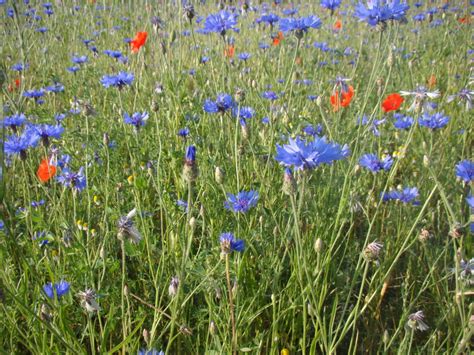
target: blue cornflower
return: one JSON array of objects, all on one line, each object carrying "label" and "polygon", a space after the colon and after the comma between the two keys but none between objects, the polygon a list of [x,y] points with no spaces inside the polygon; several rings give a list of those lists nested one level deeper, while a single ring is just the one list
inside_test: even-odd
[{"label": "blue cornflower", "polygon": [[221,11],[215,14],[210,14],[206,19],[204,24],[203,33],[215,32],[225,36],[226,32],[231,29],[237,32],[239,31],[233,26],[237,26],[237,20],[238,16],[237,14],[233,14],[227,11]]},{"label": "blue cornflower", "polygon": [[412,17],[414,21],[416,21],[420,22],[424,21],[426,17],[424,13],[423,12],[418,14],[417,14]]},{"label": "blue cornflower", "polygon": [[3,126],[12,128],[15,132],[17,128],[23,125],[26,121],[26,117],[23,113],[19,113],[11,116],[6,116],[3,121]]},{"label": "blue cornflower", "polygon": [[320,136],[322,132],[323,128],[320,123],[315,128],[313,125],[309,124],[303,128],[303,133],[310,136]]},{"label": "blue cornflower", "polygon": [[470,182],[474,181],[474,162],[470,160],[463,160],[458,163],[455,168],[456,176],[466,183],[470,183]]},{"label": "blue cornflower", "polygon": [[41,28],[37,28],[36,31],[37,32],[41,33],[45,33],[49,30],[45,27],[39,27]]},{"label": "blue cornflower", "polygon": [[72,58],[72,62],[75,64],[81,65],[87,62],[88,62],[88,57],[85,55],[81,56],[73,56]]},{"label": "blue cornflower", "polygon": [[133,125],[137,131],[138,131],[140,127],[145,125],[147,120],[149,116],[147,112],[134,112],[131,117],[128,113],[124,113],[124,122],[127,124]]},{"label": "blue cornflower", "polygon": [[102,83],[104,87],[109,88],[110,86],[117,87],[120,89],[127,85],[131,85],[134,79],[134,75],[133,74],[122,71],[115,75],[104,75],[101,80],[101,84]]},{"label": "blue cornflower", "polygon": [[115,59],[119,59],[123,56],[121,52],[120,51],[108,50],[104,50],[103,53],[110,57]]},{"label": "blue cornflower", "polygon": [[65,86],[60,83],[57,82],[45,88],[46,91],[54,93],[58,93],[63,92],[65,88],[63,87]]},{"label": "blue cornflower", "polygon": [[27,64],[19,63],[15,63],[11,68],[11,70],[20,72],[25,70],[29,68],[29,65]]},{"label": "blue cornflower", "polygon": [[234,106],[234,102],[232,98],[233,97],[228,94],[222,93],[223,94],[218,94],[216,101],[208,100],[210,99],[205,100],[205,102],[203,106],[204,111],[208,113],[216,113],[220,112],[221,113],[225,112],[230,109]]},{"label": "blue cornflower", "polygon": [[239,239],[235,239],[234,235],[232,233],[226,232],[227,233],[222,233],[219,238],[221,247],[221,251],[223,255],[228,254],[232,252],[232,251],[243,252],[245,248],[245,243],[243,240]]},{"label": "blue cornflower", "polygon": [[374,120],[370,122],[368,117],[366,115],[362,115],[364,116],[358,118],[357,123],[360,125],[370,125],[370,129],[374,135],[374,136],[378,137],[380,136],[380,132],[378,128],[378,126],[382,125],[387,120],[384,118],[379,120],[375,119]]},{"label": "blue cornflower", "polygon": [[3,220],[0,219],[0,231],[4,230],[5,226],[5,225],[3,221]]},{"label": "blue cornflower", "polygon": [[188,203],[186,201],[182,200],[177,200],[176,205],[177,203],[177,206],[181,208],[187,213],[188,211]]},{"label": "blue cornflower", "polygon": [[400,21],[404,21],[406,12],[409,8],[409,5],[399,0],[367,0],[367,5],[363,5],[361,1],[355,8],[354,15],[360,19],[358,20],[367,22],[370,26],[385,25],[388,20]]},{"label": "blue cornflower", "polygon": [[341,4],[342,0],[321,0],[320,3],[321,7],[326,8],[326,9],[331,11],[332,14]]},{"label": "blue cornflower", "polygon": [[423,116],[418,118],[418,121],[421,126],[424,126],[433,130],[442,128],[447,125],[450,119],[449,117],[444,115],[444,113],[440,112],[439,112],[432,114],[433,115],[427,113],[423,114]]},{"label": "blue cornflower", "polygon": [[57,166],[58,166],[62,169],[68,166],[69,166],[71,159],[70,155],[66,154],[64,154],[59,158],[57,162]]},{"label": "blue cornflower", "polygon": [[178,132],[178,136],[183,137],[181,138],[186,138],[190,133],[190,131],[188,127],[187,127],[180,129]]},{"label": "blue cornflower", "polygon": [[4,143],[4,150],[7,155],[12,155],[19,154],[22,160],[26,158],[26,150],[31,147],[35,147],[39,140],[39,136],[33,132],[29,130],[25,130],[21,135],[12,135],[7,137]]},{"label": "blue cornflower", "polygon": [[382,194],[382,198],[384,202],[392,200],[396,200],[400,201],[405,204],[410,203],[414,205],[418,205],[420,201],[416,200],[419,195],[419,190],[415,187],[407,187],[402,190],[392,190],[388,192]]},{"label": "blue cornflower", "polygon": [[32,125],[27,128],[27,130],[31,130],[33,135],[34,134],[38,135],[41,139],[43,143],[43,145],[48,146],[49,144],[49,138],[53,138],[57,139],[61,138],[62,133],[64,132],[64,128],[60,125],[59,124],[55,125],[41,124],[37,124],[39,125]]},{"label": "blue cornflower", "polygon": [[194,163],[196,159],[196,147],[192,145],[187,147],[185,155],[185,160],[186,164],[190,164],[188,165],[194,164]]},{"label": "blue cornflower", "polygon": [[56,180],[60,183],[67,187],[71,188],[75,191],[79,192],[83,190],[87,186],[86,178],[83,171],[83,167],[81,167],[77,173],[72,172],[69,168],[64,168],[62,170],[61,175],[57,176]]},{"label": "blue cornflower", "polygon": [[268,23],[272,28],[274,24],[279,21],[280,18],[276,15],[272,13],[268,14],[266,14],[261,16],[261,17],[256,20],[257,23]]},{"label": "blue cornflower", "polygon": [[381,171],[379,170],[384,170],[388,171],[391,167],[393,164],[393,159],[389,156],[387,156],[381,160],[374,154],[365,154],[360,158],[359,163],[361,166],[366,168],[375,173]]},{"label": "blue cornflower", "polygon": [[42,89],[36,90],[34,89],[25,91],[23,94],[23,96],[29,98],[33,98],[37,104],[41,104],[45,102],[41,99],[44,95],[45,94],[44,89],[40,88]]},{"label": "blue cornflower", "polygon": [[404,114],[396,113],[393,116],[395,120],[393,123],[394,127],[398,129],[408,130],[413,124],[414,123],[414,119],[412,117],[403,115]]},{"label": "blue cornflower", "polygon": [[287,8],[282,11],[283,14],[287,16],[292,16],[297,14],[298,12],[298,8],[292,7],[291,8]]},{"label": "blue cornflower", "polygon": [[246,213],[250,208],[255,206],[258,200],[259,196],[257,191],[252,190],[250,191],[241,191],[236,195],[230,194],[232,193],[227,193],[227,200],[224,205],[226,209],[231,210],[238,213]]},{"label": "blue cornflower", "polygon": [[248,61],[246,60],[250,59],[251,55],[250,53],[245,52],[238,54],[238,58],[243,61]]},{"label": "blue cornflower", "polygon": [[253,108],[249,107],[242,107],[234,106],[232,110],[232,114],[234,117],[246,120],[251,118],[254,116],[255,112]]},{"label": "blue cornflower", "polygon": [[268,43],[264,43],[262,42],[260,43],[259,44],[259,48],[263,50],[265,50],[271,47],[270,46]]},{"label": "blue cornflower", "polygon": [[202,58],[201,56],[200,63],[203,64],[207,63],[210,59],[209,57],[205,56],[203,56]]},{"label": "blue cornflower", "polygon": [[274,158],[287,168],[293,166],[295,171],[296,170],[312,169],[324,163],[329,164],[336,160],[340,160],[346,158],[351,152],[346,144],[342,148],[339,144],[331,142],[327,142],[325,137],[321,138],[317,137],[312,141],[308,142],[298,137],[295,139],[289,139],[289,144],[281,146],[277,144],[277,154]]},{"label": "blue cornflower", "polygon": [[48,298],[53,299],[55,294],[57,295],[58,299],[69,292],[70,288],[70,284],[66,281],[62,279],[59,283],[55,283],[54,285],[50,282],[46,284],[43,286],[43,290]]},{"label": "blue cornflower", "polygon": [[275,92],[271,91],[266,91],[262,93],[262,97],[265,99],[267,99],[273,101],[278,99],[278,96]]},{"label": "blue cornflower", "polygon": [[280,20],[279,25],[280,30],[284,32],[292,32],[294,31],[297,37],[300,38],[311,28],[315,29],[320,28],[322,23],[320,19],[316,16],[312,15],[312,16],[297,18],[284,18]]},{"label": "blue cornflower", "polygon": [[55,114],[54,119],[55,117],[55,119],[58,124],[66,118],[66,114],[64,113],[58,113],[60,114]]},{"label": "blue cornflower", "polygon": [[80,67],[78,66],[73,66],[66,68],[66,70],[72,73],[75,73],[80,70]]}]

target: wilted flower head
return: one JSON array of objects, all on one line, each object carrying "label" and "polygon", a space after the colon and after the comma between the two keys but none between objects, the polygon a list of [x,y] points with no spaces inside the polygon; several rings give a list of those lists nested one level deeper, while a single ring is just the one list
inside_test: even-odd
[{"label": "wilted flower head", "polygon": [[195,16],[195,10],[193,5],[188,3],[184,5],[183,10],[184,16],[187,17],[190,22],[192,21],[192,20]]},{"label": "wilted flower head", "polygon": [[[461,280],[467,284],[468,285],[474,285],[474,258],[471,259],[466,261],[467,260],[462,259],[459,264],[460,272],[459,276]],[[455,270],[454,268],[453,271]]]},{"label": "wilted flower head", "polygon": [[369,261],[373,261],[378,259],[380,255],[381,251],[383,247],[383,243],[380,243],[376,241],[374,241],[367,245],[367,246],[364,250],[364,257]]},{"label": "wilted flower head", "polygon": [[401,96],[413,96],[414,98],[412,105],[408,109],[408,111],[419,110],[423,112],[427,111],[431,109],[430,104],[427,99],[431,99],[438,98],[440,94],[439,90],[434,90],[436,91],[429,92],[426,87],[422,86],[418,86],[414,91],[400,91]]},{"label": "wilted flower head", "polygon": [[463,88],[457,93],[453,95],[448,96],[447,103],[452,102],[456,97],[459,101],[459,105],[463,103],[464,100],[465,104],[466,111],[469,111],[472,107],[472,96],[474,96],[474,91],[466,88]]},{"label": "wilted flower head", "polygon": [[243,251],[245,247],[245,243],[244,241],[239,239],[235,239],[234,235],[231,233],[222,233],[219,238],[221,247],[221,252],[223,255],[231,253],[233,251],[241,252]]},{"label": "wilted flower head", "polygon": [[118,228],[118,238],[122,240],[124,238],[128,238],[134,243],[139,243],[142,237],[140,233],[134,225],[132,218],[138,213],[134,207],[127,215],[120,217],[117,224]]},{"label": "wilted flower head", "polygon": [[230,194],[232,193],[227,193],[227,200],[225,203],[225,208],[234,212],[240,213],[246,213],[250,208],[256,206],[259,196],[257,191],[252,190],[250,191],[241,191],[236,195]]},{"label": "wilted flower head", "polygon": [[176,295],[177,293],[180,282],[178,277],[177,276],[173,276],[171,280],[168,291],[169,291],[169,295],[172,297]]},{"label": "wilted flower head", "polygon": [[78,297],[80,297],[81,301],[81,306],[85,308],[87,312],[98,312],[100,309],[100,307],[96,301],[96,294],[94,290],[90,289],[86,289],[85,291],[82,291],[78,293]]},{"label": "wilted flower head", "polygon": [[409,315],[408,319],[407,326],[412,329],[415,330],[425,331],[429,329],[428,325],[424,322],[424,316],[423,311],[416,311],[418,312]]}]

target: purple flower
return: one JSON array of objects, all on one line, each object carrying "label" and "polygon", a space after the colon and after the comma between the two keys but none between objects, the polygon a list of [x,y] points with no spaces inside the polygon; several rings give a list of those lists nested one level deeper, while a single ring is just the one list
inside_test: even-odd
[{"label": "purple flower", "polygon": [[458,163],[455,168],[456,176],[466,183],[470,183],[470,182],[474,181],[474,162],[469,160],[463,160]]},{"label": "purple flower", "polygon": [[194,163],[196,159],[196,147],[192,145],[187,147],[185,155],[185,160],[186,164],[190,164],[188,165],[194,164]]},{"label": "purple flower", "polygon": [[393,159],[389,156],[387,156],[383,159],[381,160],[374,154],[365,154],[360,158],[359,163],[361,166],[366,168],[375,173],[381,171],[379,170],[384,170],[388,171],[391,167],[393,163]]},{"label": "purple flower", "polygon": [[254,115],[255,114],[255,110],[253,108],[249,107],[242,107],[234,106],[232,110],[232,115],[237,118],[244,119],[244,120],[251,119]]},{"label": "purple flower", "polygon": [[45,87],[45,90],[49,92],[55,93],[59,93],[64,91],[64,85],[63,85],[60,83],[57,82],[47,87]]},{"label": "purple flower", "polygon": [[321,138],[317,137],[312,141],[306,141],[297,136],[296,139],[289,139],[289,144],[281,146],[277,144],[277,154],[274,158],[287,168],[293,166],[295,171],[296,170],[312,169],[322,164],[330,164],[334,161],[346,158],[351,152],[346,144],[342,148],[339,144],[331,142],[327,142],[325,137]]},{"label": "purple flower", "polygon": [[240,239],[236,239],[232,233],[226,232],[228,233],[222,233],[219,238],[221,247],[221,250],[223,254],[228,254],[233,251],[242,252],[244,251],[245,247],[245,243],[244,241]]},{"label": "purple flower", "polygon": [[84,55],[85,56],[73,56],[71,60],[75,64],[81,65],[87,62],[88,62],[88,57]]},{"label": "purple flower", "polygon": [[41,99],[44,95],[45,94],[44,89],[40,88],[42,89],[37,90],[33,89],[34,90],[28,90],[23,93],[23,96],[29,98],[33,98],[37,104],[41,104],[45,102]]},{"label": "purple flower", "polygon": [[225,208],[234,212],[240,213],[246,213],[250,208],[255,206],[259,198],[259,195],[257,191],[252,190],[250,191],[241,191],[236,195],[230,194],[232,193],[227,193],[227,200],[225,203]]},{"label": "purple flower", "polygon": [[271,14],[266,14],[261,16],[261,17],[256,20],[257,23],[266,23],[273,27],[274,24],[279,21],[279,17],[277,15],[270,13]]},{"label": "purple flower", "polygon": [[188,127],[183,128],[178,131],[178,136],[183,137],[181,138],[186,138],[190,133],[190,131]]},{"label": "purple flower", "polygon": [[38,125],[32,125],[27,128],[27,130],[32,130],[31,134],[35,134],[39,136],[41,139],[43,143],[43,145],[48,146],[49,144],[49,138],[53,138],[57,139],[61,138],[62,133],[64,132],[64,128],[60,125],[36,124]]}]

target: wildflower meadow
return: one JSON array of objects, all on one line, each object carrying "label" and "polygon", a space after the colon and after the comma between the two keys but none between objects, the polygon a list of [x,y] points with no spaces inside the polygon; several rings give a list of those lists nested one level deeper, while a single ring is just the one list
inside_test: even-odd
[{"label": "wildflower meadow", "polygon": [[0,352],[12,354],[396,354],[467,354],[474,349],[474,212],[473,107],[474,93],[473,0],[314,0],[310,1],[72,0],[0,0],[0,123]]}]

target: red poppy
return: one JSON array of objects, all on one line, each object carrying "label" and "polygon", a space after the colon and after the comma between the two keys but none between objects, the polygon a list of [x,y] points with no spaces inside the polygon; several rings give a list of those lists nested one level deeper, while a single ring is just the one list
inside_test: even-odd
[{"label": "red poppy", "polygon": [[282,31],[279,31],[277,35],[272,37],[273,41],[272,45],[274,46],[278,46],[283,39],[284,37]]},{"label": "red poppy", "polygon": [[55,166],[51,164],[50,163],[48,159],[43,159],[40,164],[37,171],[37,176],[42,183],[45,183],[53,177],[56,173],[56,166]]},{"label": "red poppy", "polygon": [[137,32],[135,37],[130,43],[132,52],[136,54],[139,50],[145,43],[147,39],[147,32]]},{"label": "red poppy", "polygon": [[21,82],[22,81],[18,78],[16,79],[15,79],[14,83],[10,84],[8,87],[8,91],[11,92],[15,90],[16,89],[20,88]]},{"label": "red poppy", "polygon": [[458,21],[459,23],[464,24],[469,24],[471,22],[469,17],[465,16],[467,17],[459,18]]},{"label": "red poppy", "polygon": [[234,45],[230,44],[232,45],[228,45],[226,49],[225,47],[224,54],[224,56],[228,58],[233,58],[235,53],[235,49]]},{"label": "red poppy", "polygon": [[338,31],[342,29],[342,22],[340,20],[336,20],[334,24],[333,25],[333,29],[334,31]]},{"label": "red poppy", "polygon": [[330,98],[330,102],[333,107],[333,111],[336,112],[342,107],[348,107],[354,95],[354,90],[352,86],[348,86],[348,90],[346,91],[341,91],[341,94],[342,100],[340,99],[338,90],[336,91],[332,94]]},{"label": "red poppy", "polygon": [[382,106],[383,109],[385,113],[392,111],[398,110],[403,102],[404,102],[404,98],[400,95],[398,93],[394,93],[387,96],[385,100],[383,101]]}]

